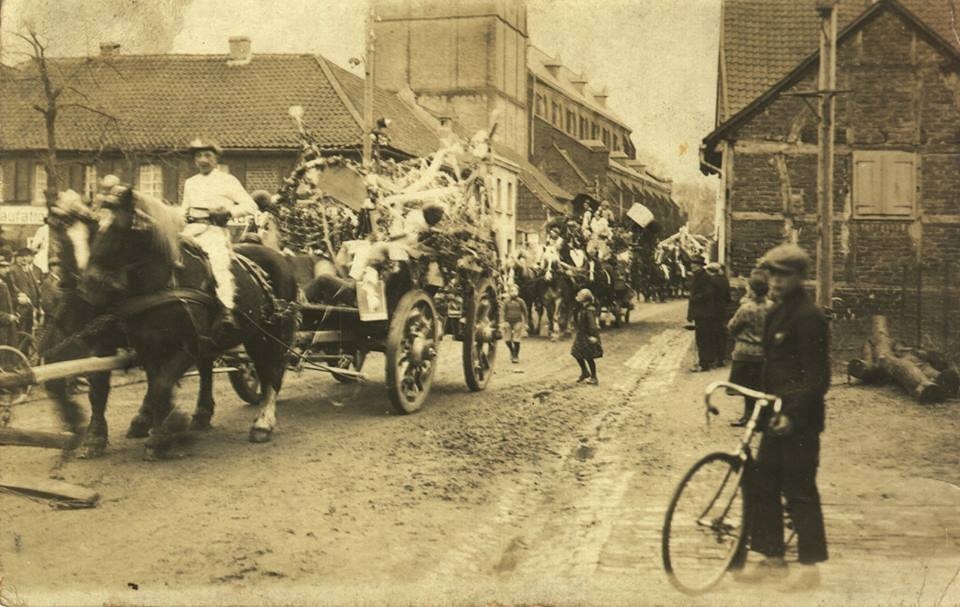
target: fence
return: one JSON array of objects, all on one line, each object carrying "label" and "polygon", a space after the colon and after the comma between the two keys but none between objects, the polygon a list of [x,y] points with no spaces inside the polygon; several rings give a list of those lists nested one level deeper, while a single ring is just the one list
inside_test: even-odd
[{"label": "fence", "polygon": [[892,336],[905,343],[942,352],[955,359],[960,358],[960,283],[960,260],[918,263],[914,260],[906,259],[899,273],[899,284],[881,287],[862,285],[838,285],[834,294],[833,349],[835,357],[850,358],[858,356],[864,342],[870,335],[872,315],[878,314],[887,315]]}]

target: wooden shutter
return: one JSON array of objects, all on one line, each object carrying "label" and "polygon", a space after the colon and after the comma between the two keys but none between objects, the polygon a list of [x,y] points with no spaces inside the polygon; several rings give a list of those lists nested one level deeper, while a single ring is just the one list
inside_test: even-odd
[{"label": "wooden shutter", "polygon": [[15,186],[13,201],[17,202],[28,203],[32,200],[31,195],[34,176],[34,162],[30,160],[17,160],[14,174],[15,182]]},{"label": "wooden shutter", "polygon": [[855,213],[859,215],[877,215],[883,213],[882,160],[876,153],[864,152],[853,152],[853,193]]},{"label": "wooden shutter", "polygon": [[16,177],[16,163],[11,160],[4,160],[1,166],[3,173],[3,183],[2,192],[0,192],[0,200],[7,203],[16,201],[15,187]]},{"label": "wooden shutter", "polygon": [[916,167],[915,154],[903,152],[889,152],[884,154],[883,161],[883,191],[884,213],[892,215],[913,215],[915,207],[915,200],[916,188],[915,181]]},{"label": "wooden shutter", "polygon": [[67,188],[71,189],[81,194],[84,192],[84,168],[82,164],[72,164],[64,166],[64,175]]}]

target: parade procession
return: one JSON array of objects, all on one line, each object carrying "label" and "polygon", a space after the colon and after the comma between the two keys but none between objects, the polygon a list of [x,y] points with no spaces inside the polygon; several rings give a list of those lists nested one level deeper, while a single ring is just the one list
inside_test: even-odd
[{"label": "parade procession", "polygon": [[297,0],[281,5],[250,0],[0,0],[0,607],[47,605],[960,605],[960,450],[960,325],[956,322],[960,244],[960,35],[952,0],[321,0]]}]

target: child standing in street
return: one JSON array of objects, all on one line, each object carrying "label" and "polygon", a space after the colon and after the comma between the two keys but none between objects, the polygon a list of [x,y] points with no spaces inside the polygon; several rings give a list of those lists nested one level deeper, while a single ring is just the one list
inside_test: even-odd
[{"label": "child standing in street", "polygon": [[603,352],[598,323],[594,306],[594,297],[590,289],[581,289],[576,296],[577,309],[574,316],[575,332],[570,354],[577,360],[581,370],[581,375],[577,383],[585,382],[592,385],[598,385],[598,380],[595,359],[603,357]]},{"label": "child standing in street", "polygon": [[501,322],[503,337],[511,353],[511,361],[515,364],[519,363],[519,356],[521,340],[526,333],[526,329],[528,325],[526,303],[519,296],[519,290],[515,284],[511,284],[508,290],[508,296],[501,309]]},{"label": "child standing in street", "polygon": [[[735,340],[730,377],[730,382],[757,390],[762,390],[763,348],[763,334],[766,315],[772,304],[767,298],[769,288],[766,274],[761,270],[753,270],[748,281],[748,292],[734,315],[729,322],[727,328],[731,337]],[[755,399],[744,397],[745,405],[743,414],[739,420],[730,424],[735,427],[744,427],[752,415],[755,403]]]}]

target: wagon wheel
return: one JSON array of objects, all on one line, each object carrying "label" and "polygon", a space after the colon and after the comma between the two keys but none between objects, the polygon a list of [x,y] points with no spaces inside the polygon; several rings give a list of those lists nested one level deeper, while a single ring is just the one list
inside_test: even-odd
[{"label": "wagon wheel", "polygon": [[[367,353],[359,350],[352,356],[343,354],[335,367],[347,370],[352,368],[356,371],[361,371]],[[348,375],[343,375],[335,373],[330,373],[336,381],[343,384],[356,383],[358,378]]]},{"label": "wagon wheel", "polygon": [[386,381],[389,398],[396,411],[403,415],[418,411],[429,394],[434,371],[438,342],[438,330],[436,310],[430,297],[422,290],[414,289],[403,295],[392,312],[386,346]]},{"label": "wagon wheel", "polygon": [[[5,345],[0,347],[0,373],[29,373],[31,369],[31,363],[27,356],[18,349]],[[27,386],[0,390],[0,427],[6,426],[9,422],[12,414],[11,408],[26,398],[30,388]]]},{"label": "wagon wheel", "polygon": [[499,315],[497,294],[491,282],[485,279],[476,286],[473,294],[464,300],[465,324],[463,331],[463,366],[466,383],[472,392],[484,390],[493,372],[498,340],[496,329]]},{"label": "wagon wheel", "polygon": [[254,365],[250,360],[243,358],[244,359],[231,360],[227,363],[236,369],[235,371],[229,371],[228,376],[231,384],[239,398],[249,405],[255,405],[259,403],[261,396],[261,387],[260,380]]}]

